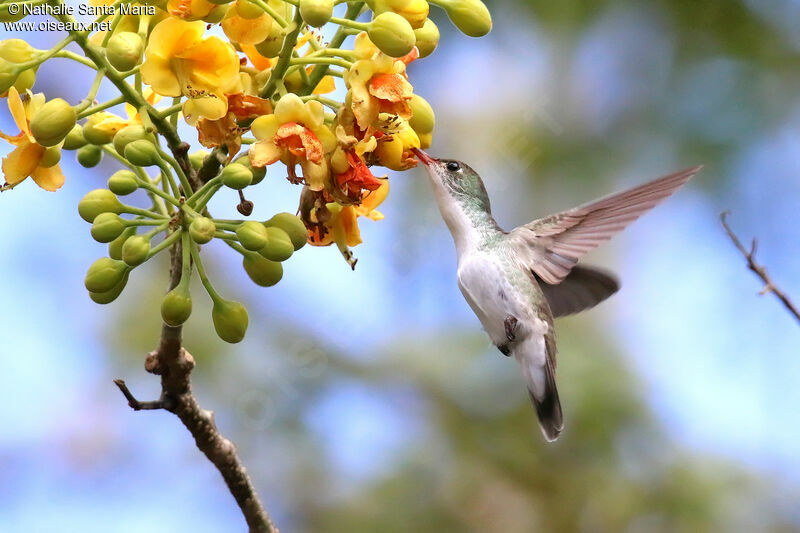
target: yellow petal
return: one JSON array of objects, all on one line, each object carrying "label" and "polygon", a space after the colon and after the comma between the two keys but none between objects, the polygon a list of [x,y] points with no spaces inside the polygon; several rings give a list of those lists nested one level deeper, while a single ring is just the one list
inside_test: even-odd
[{"label": "yellow petal", "polygon": [[324,190],[330,173],[327,163],[323,159],[323,164],[317,164],[307,160],[301,161],[301,166],[303,170],[303,176],[306,183],[309,188],[314,191]]},{"label": "yellow petal", "polygon": [[281,124],[275,114],[258,117],[251,125],[251,130],[257,139],[271,141],[276,134]]},{"label": "yellow petal", "polygon": [[176,97],[182,94],[179,80],[171,68],[170,61],[159,56],[147,57],[140,70],[144,83],[149,84],[156,93],[166,96]]},{"label": "yellow petal", "polygon": [[14,121],[20,131],[26,134],[31,143],[36,143],[30,131],[24,105],[16,88],[12,86],[8,91],[8,105]]},{"label": "yellow petal", "polygon": [[45,151],[45,148],[35,143],[24,143],[7,155],[2,161],[2,169],[6,183],[13,186],[20,182],[32,174],[38,166]]},{"label": "yellow petal", "polygon": [[227,101],[223,96],[211,95],[195,98],[189,98],[184,102],[182,110],[185,121],[191,125],[195,125],[200,118],[205,118],[211,120],[217,120],[225,116],[227,112]]},{"label": "yellow petal", "polygon": [[64,184],[65,178],[60,166],[57,164],[48,168],[37,167],[31,175],[31,177],[42,189],[53,192],[59,189]]},{"label": "yellow petal", "polygon": [[327,94],[336,91],[335,79],[331,76],[324,76],[316,87],[313,92],[313,94]]},{"label": "yellow petal", "polygon": [[250,160],[252,165],[259,168],[272,164],[278,161],[283,154],[283,151],[270,141],[262,141],[252,145],[249,151]]}]

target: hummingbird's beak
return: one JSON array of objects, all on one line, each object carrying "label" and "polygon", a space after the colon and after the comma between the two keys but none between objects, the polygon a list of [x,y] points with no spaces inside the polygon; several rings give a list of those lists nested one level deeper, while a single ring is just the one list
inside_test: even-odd
[{"label": "hummingbird's beak", "polygon": [[424,165],[429,166],[433,164],[439,160],[431,157],[423,151],[417,148],[412,148],[413,152],[417,157]]}]

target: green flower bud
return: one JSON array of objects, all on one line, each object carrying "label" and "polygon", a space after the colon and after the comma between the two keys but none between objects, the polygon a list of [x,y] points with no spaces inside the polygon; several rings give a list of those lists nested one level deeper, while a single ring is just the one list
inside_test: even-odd
[{"label": "green flower bud", "polygon": [[14,64],[4,59],[0,58],[0,94],[4,94],[15,84],[20,73],[19,69]]},{"label": "green flower bud", "polygon": [[124,127],[113,136],[113,145],[118,154],[123,155],[125,147],[132,142],[138,140],[152,140],[154,138],[146,133],[144,126],[135,124]]},{"label": "green flower bud", "polygon": [[128,143],[124,150],[124,155],[127,160],[134,165],[142,167],[156,165],[160,160],[158,152],[155,146],[151,141],[145,140],[136,140]]},{"label": "green flower bud", "polygon": [[131,32],[119,32],[110,38],[107,44],[106,51],[106,56],[110,64],[116,69],[121,72],[125,72],[134,68],[141,60],[144,49],[144,43],[141,37],[137,33]]},{"label": "green flower bud", "polygon": [[243,267],[246,272],[253,282],[260,286],[267,287],[273,286],[281,280],[283,273],[283,268],[280,262],[276,262],[268,260],[256,253],[243,255]]},{"label": "green flower bud", "polygon": [[370,39],[382,52],[392,57],[400,57],[409,53],[415,45],[416,41],[416,37],[413,29],[408,21],[400,15],[387,11],[376,16],[370,23],[367,31]]},{"label": "green flower bud", "polygon": [[107,304],[113,302],[119,296],[126,286],[129,277],[129,273],[127,270],[118,284],[110,290],[105,292],[99,293],[89,292],[89,296],[95,303],[102,304]]},{"label": "green flower bud", "polygon": [[209,24],[216,24],[222,21],[225,17],[228,11],[228,8],[224,6],[217,6],[212,9],[202,20]]},{"label": "green flower bud", "polygon": [[267,243],[268,235],[267,230],[263,224],[253,221],[245,221],[239,225],[236,231],[237,237],[244,248],[251,251],[257,251],[263,248]]},{"label": "green flower bud", "polygon": [[101,146],[110,143],[113,139],[115,132],[111,129],[98,127],[101,121],[103,121],[105,117],[102,113],[98,113],[89,117],[83,128],[83,135],[87,142],[94,145]]},{"label": "green flower bud", "polygon": [[241,303],[237,302],[222,300],[215,300],[212,311],[212,318],[215,329],[219,337],[223,340],[229,343],[238,343],[244,338],[248,325],[248,317],[246,309]]},{"label": "green flower bud", "polygon": [[35,113],[30,122],[31,132],[39,145],[46,146],[54,146],[60,143],[69,133],[75,125],[77,118],[74,108],[61,98],[57,98],[47,102]]},{"label": "green flower bud", "polygon": [[134,267],[143,263],[148,259],[148,255],[150,251],[150,240],[146,237],[138,235],[134,235],[127,239],[122,246],[122,260],[129,266]]},{"label": "green flower bud", "polygon": [[61,150],[58,146],[54,146],[46,149],[40,161],[39,166],[45,168],[49,168],[59,163],[61,158]]},{"label": "green flower bud", "polygon": [[426,19],[422,27],[415,30],[416,44],[421,58],[429,56],[437,48],[440,38],[440,33],[438,28],[432,20]]},{"label": "green flower bud", "polygon": [[[109,190],[103,189],[90,190],[78,204],[78,210],[81,217],[88,222],[93,222],[97,216],[103,213],[114,213],[118,214],[122,212],[123,207],[115,195]],[[97,293],[103,291],[93,291]]]},{"label": "green flower bud", "polygon": [[111,175],[108,181],[108,187],[115,195],[124,196],[130,194],[137,190],[139,185],[135,174],[129,170],[120,170]]},{"label": "green flower bud", "polygon": [[231,163],[224,168],[221,174],[222,181],[224,185],[233,189],[239,190],[243,189],[252,183],[253,178],[253,174],[251,170],[245,166],[237,163]]},{"label": "green flower bud", "polygon": [[260,43],[256,44],[255,46],[258,52],[263,56],[269,58],[277,57],[279,54],[283,43],[284,37],[283,29],[277,24],[272,24],[270,32],[266,39]]},{"label": "green flower bud", "polygon": [[202,166],[205,159],[210,153],[209,151],[205,150],[198,150],[188,155],[190,163],[195,170],[199,170]]},{"label": "green flower bud", "polygon": [[446,10],[449,17],[455,26],[465,34],[472,37],[480,37],[489,33],[492,28],[492,22],[491,15],[488,9],[481,0],[441,0],[440,5]]},{"label": "green flower bud", "polygon": [[86,145],[87,142],[83,135],[83,129],[81,125],[76,124],[70,131],[67,135],[64,140],[63,148],[69,150],[76,150]]},{"label": "green flower bud", "polygon": [[257,18],[261,16],[265,13],[259,6],[249,0],[237,0],[235,4],[236,11],[242,18],[251,20]]},{"label": "green flower bud", "polygon": [[409,124],[416,133],[421,134],[432,133],[435,126],[435,115],[433,109],[426,100],[417,94],[413,94],[409,103],[412,115]]},{"label": "green flower bud", "polygon": [[91,233],[92,237],[98,242],[105,243],[110,243],[119,237],[127,227],[124,220],[115,213],[106,212],[98,215],[94,220],[92,224]]},{"label": "green flower bud", "polygon": [[190,223],[189,232],[191,237],[197,244],[204,244],[212,240],[216,231],[216,226],[212,219],[205,217],[197,217]]},{"label": "green flower bud", "polygon": [[248,155],[245,155],[235,160],[234,163],[240,164],[244,166],[250,170],[253,176],[252,180],[251,185],[256,185],[261,182],[265,178],[267,171],[266,167],[253,167]]},{"label": "green flower bud", "polygon": [[109,243],[108,249],[110,258],[117,260],[122,260],[122,247],[127,239],[136,234],[136,227],[131,226],[124,230],[121,235]]},{"label": "green flower bud", "polygon": [[29,43],[22,39],[17,38],[0,40],[0,58],[4,59],[13,63],[24,63],[29,61],[42,52],[32,47]]},{"label": "green flower bud", "polygon": [[93,168],[99,164],[103,155],[101,148],[95,145],[87,144],[77,150],[77,159],[80,165],[86,168]]},{"label": "green flower bud", "polygon": [[307,231],[305,226],[301,219],[295,215],[287,212],[283,212],[275,215],[269,220],[263,224],[267,227],[275,227],[284,231],[289,237],[295,251],[300,249],[307,243]]},{"label": "green flower bud", "polygon": [[311,26],[319,28],[328,22],[332,16],[334,4],[333,0],[299,0],[299,8],[300,14],[305,22]]},{"label": "green flower bud", "polygon": [[124,262],[112,259],[108,257],[103,257],[94,262],[88,270],[85,279],[85,286],[87,290],[93,293],[105,293],[115,288],[121,281],[130,268]]},{"label": "green flower bud", "polygon": [[23,93],[32,88],[35,82],[36,78],[36,72],[34,68],[26,70],[19,74],[16,81],[14,85],[18,92]]},{"label": "green flower bud", "polygon": [[283,229],[276,227],[266,227],[268,236],[267,243],[259,252],[263,257],[272,261],[276,261],[281,262],[287,260],[294,253],[294,245],[288,234]]},{"label": "green flower bud", "polygon": [[166,294],[162,301],[161,308],[161,315],[163,320],[167,325],[175,327],[184,323],[190,317],[192,310],[192,300],[188,288],[188,283],[185,287],[182,283]]}]

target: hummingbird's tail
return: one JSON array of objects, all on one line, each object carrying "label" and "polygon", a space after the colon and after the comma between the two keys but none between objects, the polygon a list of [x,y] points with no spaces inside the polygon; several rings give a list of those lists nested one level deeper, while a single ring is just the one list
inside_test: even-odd
[{"label": "hummingbird's tail", "polygon": [[547,441],[551,442],[557,439],[563,428],[563,416],[556,384],[553,360],[546,350],[542,350],[543,341],[537,342],[533,339],[528,339],[517,347],[514,354],[522,368],[530,397],[537,414],[541,431]]}]

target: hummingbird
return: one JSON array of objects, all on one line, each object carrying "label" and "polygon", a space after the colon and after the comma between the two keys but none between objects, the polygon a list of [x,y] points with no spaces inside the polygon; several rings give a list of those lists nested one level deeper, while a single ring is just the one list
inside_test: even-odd
[{"label": "hummingbird", "polygon": [[654,180],[639,186],[531,222],[508,231],[502,230],[492,216],[489,197],[479,174],[462,161],[434,158],[416,148],[414,153],[426,168],[440,212],[454,240],[458,259],[457,279],[459,288],[493,343],[503,355],[515,358],[519,364],[544,437],[548,442],[557,439],[563,429],[563,416],[555,380],[556,346],[553,319],[590,309],[619,290],[619,282],[613,275],[598,268],[577,264],[583,255],[603,243],[661,202],[690,180],[702,167],[692,167]]}]

